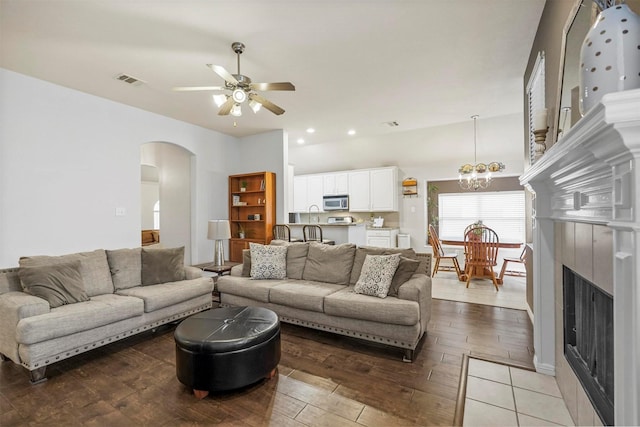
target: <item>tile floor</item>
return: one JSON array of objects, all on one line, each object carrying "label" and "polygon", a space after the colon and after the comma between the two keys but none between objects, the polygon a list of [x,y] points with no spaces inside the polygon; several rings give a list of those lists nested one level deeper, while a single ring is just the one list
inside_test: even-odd
[{"label": "tile floor", "polygon": [[574,425],[573,421],[563,400],[554,377],[496,363],[489,362],[469,357],[469,363],[463,425],[468,426],[552,426],[561,425],[570,426]]}]

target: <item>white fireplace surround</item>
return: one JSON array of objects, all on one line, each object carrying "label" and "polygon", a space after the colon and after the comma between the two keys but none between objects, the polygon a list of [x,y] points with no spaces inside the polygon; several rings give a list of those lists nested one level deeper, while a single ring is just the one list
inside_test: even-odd
[{"label": "white fireplace surround", "polygon": [[566,221],[605,225],[613,229],[614,351],[614,372],[615,392],[614,413],[616,425],[640,425],[640,287],[638,274],[640,261],[640,222],[638,216],[640,212],[640,174],[637,169],[640,165],[640,89],[605,95],[600,103],[585,115],[571,130],[520,177],[520,182],[535,193],[534,210],[533,254],[534,328],[535,366],[539,372],[555,375],[554,248],[554,222]]}]

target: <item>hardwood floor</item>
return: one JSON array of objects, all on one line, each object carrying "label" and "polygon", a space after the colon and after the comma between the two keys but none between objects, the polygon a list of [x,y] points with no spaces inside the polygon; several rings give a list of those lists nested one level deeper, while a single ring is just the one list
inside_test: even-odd
[{"label": "hardwood floor", "polygon": [[26,371],[12,362],[0,363],[0,423],[3,427],[17,425],[112,426],[148,425],[165,426],[203,424],[255,426],[343,426],[452,425],[463,353],[515,361],[521,364],[532,365],[533,331],[526,311],[433,299],[433,312],[427,335],[423,340],[413,363],[403,363],[401,351],[331,334],[286,324],[282,324],[282,357],[276,377],[235,392],[212,394],[200,401],[175,378],[173,327],[140,335],[56,364],[47,368],[49,380],[39,385],[30,385]]}]

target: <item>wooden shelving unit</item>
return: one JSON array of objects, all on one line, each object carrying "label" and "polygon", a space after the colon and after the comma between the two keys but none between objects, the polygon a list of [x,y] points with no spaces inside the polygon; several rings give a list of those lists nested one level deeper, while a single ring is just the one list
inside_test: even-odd
[{"label": "wooden shelving unit", "polygon": [[[268,244],[272,239],[272,229],[275,222],[276,209],[275,172],[257,172],[255,173],[233,175],[229,176],[229,216],[231,228],[230,251],[229,260],[233,262],[242,262],[242,250],[249,248],[249,242]],[[239,237],[242,229],[245,233],[244,237]],[[259,219],[254,218],[259,215]]]}]

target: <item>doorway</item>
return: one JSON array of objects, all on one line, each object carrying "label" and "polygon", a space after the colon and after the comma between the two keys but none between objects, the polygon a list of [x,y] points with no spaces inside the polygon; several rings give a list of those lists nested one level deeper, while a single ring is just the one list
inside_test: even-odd
[{"label": "doorway", "polygon": [[141,230],[157,230],[158,242],[152,242],[166,248],[185,246],[185,264],[191,264],[191,193],[192,160],[193,153],[175,144],[164,142],[151,142],[141,145]]}]

